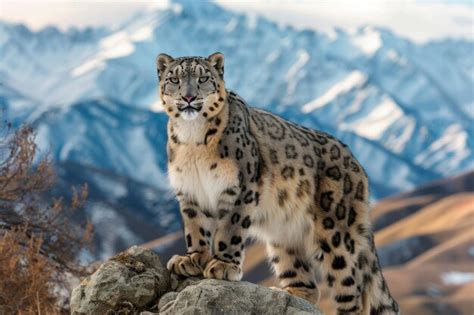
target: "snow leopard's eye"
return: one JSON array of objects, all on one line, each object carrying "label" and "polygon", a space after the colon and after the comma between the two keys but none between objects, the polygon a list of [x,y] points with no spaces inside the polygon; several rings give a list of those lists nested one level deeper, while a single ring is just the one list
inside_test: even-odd
[{"label": "snow leopard's eye", "polygon": [[199,76],[198,82],[200,83],[204,83],[208,81],[209,80],[209,76],[201,76],[200,78]]},{"label": "snow leopard's eye", "polygon": [[177,84],[179,83],[179,79],[175,77],[173,77],[169,79],[171,83],[176,84]]}]

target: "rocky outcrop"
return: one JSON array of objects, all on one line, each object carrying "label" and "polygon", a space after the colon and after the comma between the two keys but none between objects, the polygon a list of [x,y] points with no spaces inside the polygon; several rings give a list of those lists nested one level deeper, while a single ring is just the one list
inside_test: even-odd
[{"label": "rocky outcrop", "polygon": [[308,302],[283,292],[246,282],[234,282],[208,279],[188,278],[183,280],[168,272],[161,262],[157,254],[152,251],[135,246],[114,257],[100,266],[95,273],[83,280],[79,286],[73,290],[71,298],[71,313],[75,315],[84,314],[140,314],[144,315],[159,314],[167,315],[178,314],[322,314]]}]

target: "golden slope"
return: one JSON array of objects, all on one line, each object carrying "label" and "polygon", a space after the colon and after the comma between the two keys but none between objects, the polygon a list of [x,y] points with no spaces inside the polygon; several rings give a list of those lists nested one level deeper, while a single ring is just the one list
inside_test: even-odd
[{"label": "golden slope", "polygon": [[464,193],[448,197],[429,205],[406,218],[401,220],[378,232],[376,239],[378,247],[401,239],[416,235],[429,234],[436,233],[452,229],[461,229],[464,227],[474,227],[474,194]]},{"label": "golden slope", "polygon": [[[391,216],[396,218],[385,227],[378,231],[374,237],[378,248],[415,236],[427,236],[434,242],[430,248],[405,264],[384,268],[384,274],[394,297],[399,301],[403,314],[454,314],[474,314],[474,281],[458,285],[448,285],[442,282],[442,274],[451,271],[474,272],[474,258],[468,253],[474,251],[474,194],[472,190],[474,171],[456,178],[445,179],[425,186],[411,192],[383,200],[373,208],[372,217],[373,221]],[[265,246],[259,242],[248,247],[244,268],[247,280],[270,286],[275,284],[275,280],[271,276],[268,268],[263,268],[266,259]],[[184,247],[181,231],[148,243],[146,247],[155,248],[168,244],[172,253],[178,252],[177,246]],[[323,283],[322,288],[323,296],[319,307],[328,314],[334,313],[327,288]]]},{"label": "golden slope", "polygon": [[438,200],[426,206],[415,213],[383,229],[376,234],[376,243],[380,246],[409,237],[420,235],[428,236],[435,241],[435,245],[420,255],[403,265],[384,269],[384,273],[392,293],[400,303],[402,310],[405,314],[473,314],[474,308],[474,283],[470,282],[458,285],[449,285],[443,282],[442,275],[449,271],[468,272],[474,272],[474,258],[469,255],[469,251],[474,245],[474,193],[461,193]]}]

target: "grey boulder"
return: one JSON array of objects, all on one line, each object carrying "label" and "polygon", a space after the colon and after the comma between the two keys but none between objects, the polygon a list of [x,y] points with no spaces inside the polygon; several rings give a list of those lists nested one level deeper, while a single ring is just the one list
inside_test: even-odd
[{"label": "grey boulder", "polygon": [[182,279],[170,274],[162,264],[157,254],[152,251],[135,246],[112,258],[103,264],[90,276],[85,279],[72,291],[70,306],[72,315],[93,314],[137,314],[148,315],[161,314],[165,315],[184,314],[313,314],[323,314],[311,304],[305,300],[280,291],[246,282],[234,282],[209,279],[188,278]]}]

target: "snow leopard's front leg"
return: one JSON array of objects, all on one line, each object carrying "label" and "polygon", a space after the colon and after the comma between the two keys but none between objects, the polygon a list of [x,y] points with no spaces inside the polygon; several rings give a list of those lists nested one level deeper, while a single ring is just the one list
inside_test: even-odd
[{"label": "snow leopard's front leg", "polygon": [[196,203],[179,194],[178,197],[179,202],[184,224],[184,230],[187,249],[185,256],[175,255],[168,261],[167,268],[174,273],[184,276],[195,276],[202,275],[205,267],[211,257],[210,246],[213,232],[212,229],[212,222],[207,212],[203,212],[197,205]]},{"label": "snow leopard's front leg", "polygon": [[244,213],[239,198],[241,190],[239,186],[234,186],[225,190],[220,197],[218,204],[218,217],[215,218],[217,227],[213,242],[213,258],[208,262],[204,272],[204,277],[226,280],[239,281],[242,277],[242,265],[244,257],[244,244],[248,234],[248,229],[251,223],[249,216]]}]

